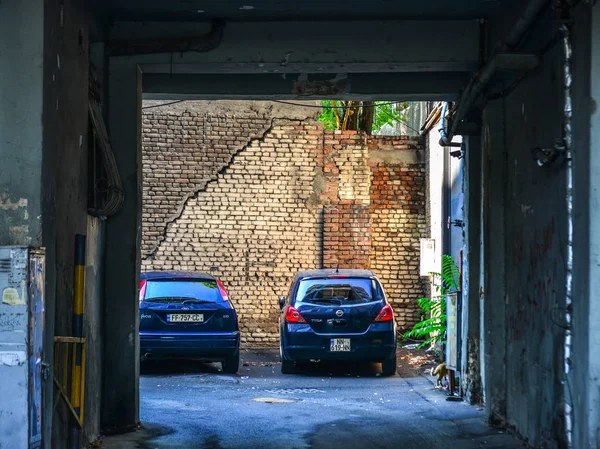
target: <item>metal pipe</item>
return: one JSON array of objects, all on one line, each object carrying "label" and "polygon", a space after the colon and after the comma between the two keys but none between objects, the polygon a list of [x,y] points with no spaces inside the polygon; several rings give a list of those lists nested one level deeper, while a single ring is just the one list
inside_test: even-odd
[{"label": "metal pipe", "polygon": [[544,7],[549,3],[549,0],[532,0],[527,5],[519,17],[506,37],[504,47],[501,51],[511,50],[519,44],[523,36],[534,20],[541,12]]},{"label": "metal pipe", "polygon": [[450,131],[448,137],[451,140],[459,124],[480,94],[492,78],[495,73],[497,68],[496,57],[493,57],[482,69],[476,76],[472,78],[456,106],[456,108]]},{"label": "metal pipe", "polygon": [[496,60],[495,56],[500,53],[512,50],[519,44],[528,28],[532,25],[535,19],[550,2],[550,0],[531,0],[527,5],[513,26],[508,33],[503,43],[497,47],[495,54],[490,60],[471,80],[463,92],[453,112],[452,125],[449,132],[446,132],[446,138],[448,142],[452,139],[458,125],[463,119],[466,113],[472,106],[475,101],[496,70]]},{"label": "metal pipe", "polygon": [[571,63],[572,50],[570,28],[564,23],[560,28],[562,39],[564,55],[563,73],[564,77],[564,108],[563,141],[566,159],[566,195],[567,217],[567,245],[566,268],[565,330],[564,347],[564,364],[565,378],[563,396],[565,411],[565,429],[568,448],[572,448],[573,432],[573,408],[569,400],[570,396],[569,378],[571,360],[572,338],[572,303],[573,253],[573,169],[572,126],[572,99],[571,88],[572,84]]},{"label": "metal pipe", "polygon": [[446,118],[448,106],[448,102],[444,102],[441,113],[440,120],[440,126],[439,130],[440,134],[440,139],[439,144],[442,146],[448,146],[451,142],[451,138],[449,138],[446,129]]},{"label": "metal pipe", "polygon": [[[78,234],[75,237],[74,276],[73,317],[73,337],[83,338],[83,331],[84,296],[85,280],[85,268],[86,236]],[[74,357],[72,358],[70,402],[79,420],[81,420],[83,407],[83,397],[84,379],[83,375],[84,363],[83,359],[84,355],[84,349],[82,344],[73,344]],[[71,433],[71,447],[74,449],[79,449],[80,445],[80,430],[79,425],[74,418]]]}]

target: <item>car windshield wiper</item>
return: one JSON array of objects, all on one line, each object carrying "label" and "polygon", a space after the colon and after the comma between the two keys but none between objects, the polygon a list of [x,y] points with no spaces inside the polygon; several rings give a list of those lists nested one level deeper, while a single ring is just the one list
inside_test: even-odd
[{"label": "car windshield wiper", "polygon": [[214,301],[210,301],[184,297],[156,297],[152,298],[146,298],[143,300],[147,302],[162,303],[179,303],[183,304],[200,303],[211,303]]},{"label": "car windshield wiper", "polygon": [[319,303],[323,302],[330,303],[334,303],[338,305],[340,305],[342,304],[342,300],[340,299],[330,298],[326,299],[322,298],[317,298],[313,299],[307,299],[302,302],[306,302]]},{"label": "car windshield wiper", "polygon": [[184,304],[198,304],[213,303],[214,301],[205,300],[199,299],[189,299],[182,302]]}]

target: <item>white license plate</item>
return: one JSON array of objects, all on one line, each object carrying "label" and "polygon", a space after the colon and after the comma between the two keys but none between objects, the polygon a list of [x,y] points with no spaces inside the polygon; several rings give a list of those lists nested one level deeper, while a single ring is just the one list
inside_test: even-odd
[{"label": "white license plate", "polygon": [[331,339],[330,342],[330,351],[333,352],[347,352],[351,351],[350,340],[351,339]]},{"label": "white license plate", "polygon": [[204,318],[203,314],[167,314],[167,322],[203,322]]}]

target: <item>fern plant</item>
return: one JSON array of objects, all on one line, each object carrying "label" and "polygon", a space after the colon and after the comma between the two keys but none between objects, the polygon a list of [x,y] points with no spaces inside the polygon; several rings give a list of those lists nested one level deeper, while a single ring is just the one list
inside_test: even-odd
[{"label": "fern plant", "polygon": [[422,320],[414,325],[413,329],[403,334],[404,337],[424,338],[424,341],[417,348],[422,348],[445,339],[446,329],[446,299],[448,294],[456,292],[459,288],[459,280],[460,276],[458,268],[450,255],[442,255],[442,273],[430,273],[432,277],[432,281],[436,294],[433,298],[424,297],[417,300],[419,306],[422,310]]}]

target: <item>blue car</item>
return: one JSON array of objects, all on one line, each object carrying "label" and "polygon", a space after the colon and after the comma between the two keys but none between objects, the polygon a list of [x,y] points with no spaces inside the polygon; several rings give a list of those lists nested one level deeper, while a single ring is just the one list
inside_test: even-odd
[{"label": "blue car", "polygon": [[164,358],[196,358],[207,361],[221,361],[223,372],[233,374],[238,371],[240,356],[240,333],[236,311],[222,282],[210,274],[190,272],[147,272],[141,274],[139,298],[140,320],[139,328],[140,340],[140,352],[142,360]]},{"label": "blue car", "polygon": [[382,375],[394,375],[396,371],[396,346],[397,342],[396,325],[393,310],[388,302],[380,282],[373,272],[364,270],[338,270],[329,269],[298,272],[292,281],[288,296],[279,298],[281,312],[279,320],[281,367],[282,373],[287,374],[296,372],[296,362],[315,360],[340,360],[362,362],[382,362]]}]

